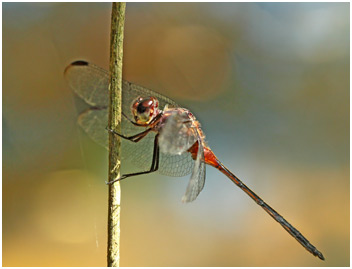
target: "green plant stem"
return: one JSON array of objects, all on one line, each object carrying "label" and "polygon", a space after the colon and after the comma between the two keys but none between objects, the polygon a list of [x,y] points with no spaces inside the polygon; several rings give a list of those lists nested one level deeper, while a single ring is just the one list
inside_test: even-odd
[{"label": "green plant stem", "polygon": [[[112,3],[111,30],[110,55],[110,94],[109,117],[109,128],[115,130],[120,133],[121,113],[122,79],[123,40],[124,34],[124,24],[126,3]],[[120,202],[121,198],[120,181],[110,185],[109,184],[108,217],[108,237],[107,260],[107,265],[110,267],[119,267],[120,255]],[[112,181],[120,176],[120,138],[110,132],[109,133],[109,167],[108,180]]]}]

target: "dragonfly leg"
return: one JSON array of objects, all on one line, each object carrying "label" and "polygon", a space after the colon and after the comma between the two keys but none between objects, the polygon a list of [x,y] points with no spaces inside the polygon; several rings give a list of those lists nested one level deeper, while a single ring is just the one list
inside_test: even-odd
[{"label": "dragonfly leg", "polygon": [[153,157],[151,166],[150,170],[146,171],[139,172],[122,175],[121,177],[112,181],[106,182],[106,184],[110,185],[116,182],[116,181],[120,181],[128,177],[129,177],[146,174],[154,172],[158,170],[159,166],[159,154],[160,156],[158,141],[158,133],[155,137],[154,142]]},{"label": "dragonfly leg", "polygon": [[134,142],[138,142],[139,141],[147,135],[152,129],[153,128],[149,128],[142,132],[132,136],[125,136],[116,132],[117,131],[112,130],[107,127],[107,130],[112,133],[127,140]]}]

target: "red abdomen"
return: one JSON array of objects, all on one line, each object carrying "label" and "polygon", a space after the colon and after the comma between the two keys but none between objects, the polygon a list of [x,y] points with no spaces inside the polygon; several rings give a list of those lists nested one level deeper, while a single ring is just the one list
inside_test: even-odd
[{"label": "red abdomen", "polygon": [[[204,161],[205,163],[214,167],[218,169],[220,165],[218,160],[217,158],[210,148],[206,146],[204,146]],[[196,160],[198,149],[198,140],[197,142],[193,144],[191,148],[188,150],[191,154],[193,159]]]}]

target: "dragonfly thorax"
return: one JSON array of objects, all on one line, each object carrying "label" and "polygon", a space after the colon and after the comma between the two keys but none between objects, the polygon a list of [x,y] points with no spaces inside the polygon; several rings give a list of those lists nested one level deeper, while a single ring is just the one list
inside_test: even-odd
[{"label": "dragonfly thorax", "polygon": [[141,124],[146,124],[150,123],[152,119],[156,117],[161,111],[159,109],[159,102],[156,98],[152,97],[142,98],[144,97],[138,97],[132,104],[132,113],[134,117],[136,123]]}]

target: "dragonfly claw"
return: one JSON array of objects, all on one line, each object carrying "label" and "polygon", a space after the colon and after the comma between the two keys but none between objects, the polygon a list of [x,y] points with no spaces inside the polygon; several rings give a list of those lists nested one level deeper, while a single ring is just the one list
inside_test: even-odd
[{"label": "dragonfly claw", "polygon": [[112,181],[107,182],[109,181],[105,181],[106,186],[107,185],[111,185],[118,181],[120,181],[120,178],[114,180]]},{"label": "dragonfly claw", "polygon": [[114,133],[116,132],[112,129],[108,127],[110,126],[106,126],[105,129],[109,132]]},{"label": "dragonfly claw", "polygon": [[120,181],[125,178],[127,177],[124,175],[122,175],[122,176],[118,178],[111,181],[105,181],[106,185],[111,185],[118,181]]}]

